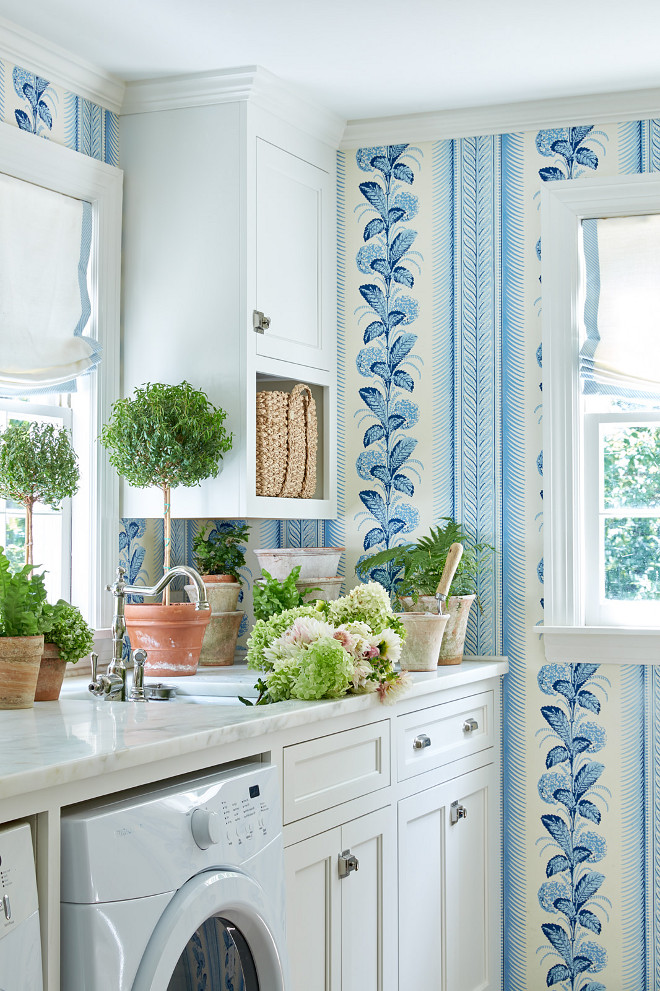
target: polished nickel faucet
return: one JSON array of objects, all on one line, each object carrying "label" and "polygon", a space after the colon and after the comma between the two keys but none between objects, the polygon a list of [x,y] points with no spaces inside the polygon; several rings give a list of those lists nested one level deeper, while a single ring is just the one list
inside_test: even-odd
[{"label": "polished nickel faucet", "polygon": [[123,652],[124,638],[126,633],[125,616],[125,595],[130,594],[158,596],[172,580],[179,575],[185,577],[197,587],[198,599],[195,605],[195,609],[209,609],[204,583],[199,573],[193,568],[186,566],[175,566],[166,572],[153,587],[137,586],[127,584],[124,579],[125,569],[118,566],[114,582],[105,589],[113,593],[115,604],[112,625],[112,658],[105,675],[97,676],[96,663],[96,655],[92,655],[92,681],[89,686],[89,690],[92,694],[107,700],[126,701],[147,701],[144,689],[144,663],[148,653],[143,650],[136,650],[133,655],[134,665],[133,687],[127,696],[127,667]]}]

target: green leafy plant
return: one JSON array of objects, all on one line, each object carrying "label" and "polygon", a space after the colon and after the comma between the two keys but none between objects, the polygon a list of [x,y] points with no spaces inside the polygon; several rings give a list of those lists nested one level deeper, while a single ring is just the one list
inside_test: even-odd
[{"label": "green leafy plant", "polygon": [[451,544],[457,542],[463,545],[464,551],[450,588],[450,595],[466,595],[475,593],[479,568],[483,555],[494,550],[490,544],[478,542],[466,531],[462,525],[451,518],[442,518],[443,526],[432,527],[428,536],[421,537],[416,543],[404,544],[384,550],[363,560],[357,567],[358,574],[363,577],[368,574],[377,579],[379,569],[384,569],[391,578],[398,595],[411,596],[416,603],[420,595],[435,595]]},{"label": "green leafy plant", "polygon": [[225,530],[214,527],[206,534],[200,532],[196,534],[193,540],[193,550],[197,566],[202,574],[215,575],[227,574],[232,576],[237,583],[242,581],[238,570],[245,565],[245,548],[239,545],[247,542],[251,526],[245,523],[234,526]]},{"label": "green leafy plant", "polygon": [[69,431],[51,424],[23,421],[15,421],[10,423],[0,436],[0,497],[18,502],[25,508],[26,515],[25,532],[25,564],[31,565],[33,561],[33,507],[37,501],[57,511],[63,499],[73,496],[77,492],[80,474],[76,455],[71,444]]},{"label": "green leafy plant", "polygon": [[[168,571],[171,563],[171,522],[170,489],[180,485],[188,487],[200,484],[204,479],[217,476],[223,455],[232,447],[232,435],[224,429],[225,411],[213,405],[203,391],[195,390],[190,383],[184,381],[177,385],[147,383],[135,389],[133,396],[114,402],[110,419],[103,427],[100,440],[110,453],[109,461],[132,487],[159,487],[163,496],[164,540],[163,570]],[[169,603],[169,585],[165,591],[163,601]]]},{"label": "green leafy plant", "polygon": [[262,569],[263,580],[254,583],[253,590],[253,612],[256,620],[266,620],[272,616],[303,605],[304,597],[311,591],[318,589],[306,588],[300,593],[296,587],[296,583],[299,579],[301,566],[296,566],[283,581],[273,578],[267,570]]},{"label": "green leafy plant", "polygon": [[57,646],[61,658],[68,663],[75,663],[90,653],[94,645],[94,631],[85,621],[79,609],[61,599],[53,606],[49,606],[52,618],[52,624],[46,639]]},{"label": "green leafy plant", "polygon": [[27,564],[15,573],[11,572],[10,563],[4,552],[4,548],[0,547],[0,637],[15,637],[34,636],[49,632],[52,624],[52,608],[47,605],[44,578],[43,573],[35,574],[32,565]]}]

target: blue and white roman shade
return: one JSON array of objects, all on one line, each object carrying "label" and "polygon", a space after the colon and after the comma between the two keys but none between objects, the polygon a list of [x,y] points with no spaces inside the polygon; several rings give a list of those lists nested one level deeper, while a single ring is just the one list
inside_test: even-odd
[{"label": "blue and white roman shade", "polygon": [[585,394],[607,395],[637,401],[660,399],[660,214],[587,220],[582,222],[585,282],[584,327],[580,350],[580,373]]},{"label": "blue and white roman shade", "polygon": [[97,341],[83,334],[92,313],[87,281],[92,231],[91,204],[0,173],[0,395],[13,395],[73,391],[77,377],[92,370],[100,360],[101,348]]}]

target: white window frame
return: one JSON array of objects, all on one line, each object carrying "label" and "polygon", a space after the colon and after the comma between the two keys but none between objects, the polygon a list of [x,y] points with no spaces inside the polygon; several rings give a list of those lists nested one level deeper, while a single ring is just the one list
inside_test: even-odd
[{"label": "white window frame", "polygon": [[0,172],[91,203],[93,219],[93,237],[91,257],[92,314],[89,327],[103,346],[103,356],[97,371],[92,373],[91,420],[89,427],[91,473],[81,512],[90,530],[82,540],[73,536],[72,580],[73,598],[98,630],[109,629],[112,613],[111,597],[103,589],[112,580],[117,563],[118,549],[119,491],[117,476],[97,438],[103,424],[108,419],[112,402],[119,396],[120,374],[120,264],[123,173],[118,169],[45,139],[27,134],[8,124],[0,123]]},{"label": "white window frame", "polygon": [[584,456],[580,411],[580,391],[578,359],[581,293],[579,251],[581,222],[586,219],[660,213],[660,177],[657,173],[636,176],[596,177],[543,184],[541,203],[542,219],[544,508],[544,626],[535,630],[544,634],[546,659],[553,662],[660,663],[660,628],[621,626],[589,626],[585,620],[585,553],[584,494],[581,484]]}]

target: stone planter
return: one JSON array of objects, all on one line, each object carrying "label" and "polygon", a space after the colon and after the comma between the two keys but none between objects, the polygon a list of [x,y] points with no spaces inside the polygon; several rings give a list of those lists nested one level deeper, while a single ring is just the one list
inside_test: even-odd
[{"label": "stone planter", "polygon": [[311,587],[318,590],[310,592],[304,596],[304,603],[313,602],[317,600],[330,601],[336,600],[340,595],[344,579],[340,576],[338,577],[311,579],[296,583],[296,587],[299,593],[302,593],[306,588]]},{"label": "stone planter", "polygon": [[0,709],[21,709],[33,707],[36,687],[44,644],[43,635],[23,637],[0,637]]},{"label": "stone planter", "polygon": [[300,565],[301,569],[298,581],[309,583],[317,579],[336,576],[339,562],[345,547],[309,547],[301,548],[258,549],[254,551],[260,568],[268,571],[271,576],[282,582],[296,566]]},{"label": "stone planter", "polygon": [[238,632],[244,615],[243,611],[213,612],[205,634],[200,657],[200,664],[205,666],[220,665],[232,665],[234,661]]},{"label": "stone planter", "polygon": [[441,616],[427,612],[404,612],[399,616],[406,630],[406,636],[402,647],[400,666],[402,670],[419,671],[432,671],[437,668],[442,639],[449,618],[446,614]]},{"label": "stone planter", "polygon": [[[223,612],[234,612],[238,606],[241,584],[233,581],[213,581],[214,578],[222,578],[226,576],[210,576],[204,575],[203,579],[209,604],[211,608],[212,615]],[[186,585],[185,590],[191,602],[197,602],[198,598],[197,587],[193,585]]]},{"label": "stone planter", "polygon": [[193,675],[197,668],[204,634],[211,617],[211,610],[197,610],[193,602],[166,604],[126,604],[125,609],[126,626],[132,649],[142,648],[147,651],[145,674],[158,677],[172,677]]},{"label": "stone planter", "polygon": [[67,663],[60,657],[59,649],[55,644],[46,642],[41,659],[35,695],[35,701],[40,702],[58,700],[60,693]]}]

